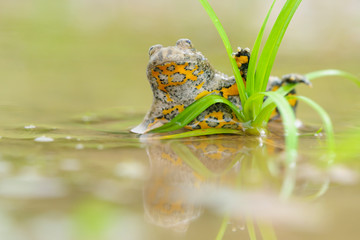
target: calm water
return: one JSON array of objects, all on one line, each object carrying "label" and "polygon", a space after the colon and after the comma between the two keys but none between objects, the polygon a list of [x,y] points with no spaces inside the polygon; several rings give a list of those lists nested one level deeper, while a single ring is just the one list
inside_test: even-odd
[{"label": "calm water", "polygon": [[[117,117],[105,114],[84,115],[80,118],[67,119],[46,125],[28,125],[8,126],[2,129],[0,171],[0,215],[2,239],[56,239],[214,239],[224,218],[229,219],[224,239],[248,238],[247,228],[251,222],[263,230],[272,229],[279,239],[340,239],[344,236],[355,240],[360,232],[357,227],[360,211],[358,207],[359,193],[357,155],[347,156],[348,164],[329,164],[326,154],[321,149],[325,143],[319,137],[302,137],[298,164],[292,168],[284,163],[284,139],[276,135],[262,139],[255,137],[217,136],[167,141],[141,139],[123,130],[141,119],[139,115],[114,113]],[[286,202],[282,197],[289,184],[294,185]]]},{"label": "calm water", "polygon": [[[206,15],[196,1],[184,1],[184,5],[161,0],[137,3],[108,1],[91,1],[69,0],[58,3],[42,0],[25,1],[1,1],[0,9],[0,137],[0,240],[53,240],[168,239],[215,239],[221,227],[226,226],[224,239],[249,239],[249,230],[253,224],[258,239],[350,239],[358,239],[360,215],[359,157],[360,123],[359,89],[352,83],[342,79],[325,79],[314,82],[312,89],[300,86],[299,93],[313,98],[328,111],[334,122],[337,141],[337,158],[333,162],[326,153],[324,136],[304,136],[300,137],[299,156],[297,165],[287,165],[284,156],[284,142],[279,124],[272,124],[273,134],[267,138],[228,136],[217,136],[167,141],[145,138],[129,133],[128,129],[140,123],[151,101],[151,92],[145,77],[148,47],[157,43],[172,45],[181,37],[188,37],[218,69],[229,73],[230,69],[220,41]],[[322,1],[304,2],[286,36],[274,69],[274,74],[280,75],[290,72],[304,73],[323,68],[339,68],[359,75],[360,51],[358,47],[360,36],[355,26],[360,19],[356,12],[358,1],[348,0],[341,4],[331,2],[324,8]],[[250,3],[229,0],[229,6],[215,4],[234,45],[251,46],[262,19],[267,7],[258,1]],[[316,131],[321,125],[316,115],[303,105],[299,105],[298,115],[307,125],[306,133]],[[240,8],[248,9],[250,15],[237,15]],[[341,18],[335,20],[332,13],[336,11]],[[192,11],[185,7],[195,3]]]}]

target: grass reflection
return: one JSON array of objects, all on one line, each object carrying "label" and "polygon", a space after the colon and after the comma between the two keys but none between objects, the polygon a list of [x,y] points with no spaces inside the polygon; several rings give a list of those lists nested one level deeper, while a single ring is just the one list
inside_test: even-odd
[{"label": "grass reflection", "polygon": [[[263,239],[277,239],[272,224],[285,224],[296,225],[300,228],[308,228],[306,221],[310,215],[316,215],[316,212],[306,211],[313,208],[305,203],[321,196],[329,189],[329,178],[325,172],[322,178],[307,178],[298,174],[307,164],[305,159],[299,162],[300,170],[296,164],[289,164],[284,161],[284,143],[282,138],[261,139],[254,137],[246,137],[213,136],[205,137],[157,142],[147,142],[147,150],[151,167],[150,178],[144,188],[144,206],[147,219],[153,224],[179,231],[186,231],[192,221],[194,221],[201,216],[205,208],[225,216],[215,239],[222,239],[227,233],[227,228],[230,222],[242,219],[246,224],[250,239],[257,239],[255,234],[260,233]],[[318,169],[314,171],[323,172]]]}]

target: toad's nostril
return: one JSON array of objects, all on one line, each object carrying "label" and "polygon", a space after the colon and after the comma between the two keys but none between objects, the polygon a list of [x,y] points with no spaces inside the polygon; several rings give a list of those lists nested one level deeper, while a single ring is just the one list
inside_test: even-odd
[{"label": "toad's nostril", "polygon": [[176,43],[177,46],[181,48],[190,49],[192,49],[193,48],[192,43],[189,39],[179,39]]},{"label": "toad's nostril", "polygon": [[159,44],[158,44],[156,45],[155,45],[149,48],[149,56],[151,56],[156,52],[160,50],[163,46]]}]

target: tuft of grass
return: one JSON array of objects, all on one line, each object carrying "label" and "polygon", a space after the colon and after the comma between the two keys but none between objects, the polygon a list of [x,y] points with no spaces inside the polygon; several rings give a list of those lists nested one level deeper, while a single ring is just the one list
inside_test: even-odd
[{"label": "tuft of grass", "polygon": [[216,103],[222,103],[227,105],[233,110],[237,117],[242,122],[244,118],[239,108],[223,97],[216,95],[208,95],[201,98],[189,106],[182,112],[179,114],[168,123],[149,132],[156,133],[160,133],[174,131],[184,127],[210,106]]},{"label": "tuft of grass", "polygon": [[251,59],[249,63],[249,66],[247,75],[247,79],[250,79],[247,82],[246,90],[248,95],[251,96],[255,91],[255,85],[254,87],[255,81],[254,83],[255,77],[255,73],[256,65],[260,49],[264,32],[269,18],[273,8],[276,2],[276,0],[274,0],[268,12],[260,30],[254,44],[252,51]]},{"label": "tuft of grass", "polygon": [[[211,95],[205,96],[192,104],[170,121],[162,126],[151,131],[153,133],[160,133],[178,130],[184,127],[210,106],[216,103],[222,103],[227,105],[233,110],[240,122],[242,122],[244,127],[244,131],[248,134],[262,135],[266,132],[266,128],[271,114],[276,107],[279,110],[285,130],[285,136],[287,159],[287,163],[293,163],[297,157],[298,135],[295,123],[295,115],[293,109],[289,106],[287,94],[295,88],[296,84],[290,84],[280,87],[276,92],[266,92],[266,88],[277,53],[289,24],[300,4],[302,0],[287,0],[283,6],[273,26],[261,52],[260,47],[263,40],[264,31],[266,27],[268,20],[276,1],[274,0],[264,20],[253,47],[253,51],[250,59],[246,85],[245,87],[238,69],[235,60],[232,56],[232,48],[226,33],[214,11],[207,0],[199,0],[211,19],[219,34],[223,42],[233,70],[239,92],[242,108],[240,109],[229,101],[221,96]],[[324,122],[325,131],[326,129],[329,152],[333,154],[334,144],[334,137],[332,124],[327,114],[320,106],[310,99],[305,97],[297,96],[296,99],[304,102],[311,106],[320,116]],[[159,137],[162,139],[179,138],[215,134],[242,134],[240,130],[218,129],[203,129],[189,132]],[[360,82],[353,74],[338,70],[321,70],[323,71],[312,72],[305,75],[309,80],[330,76],[340,76],[351,80],[360,86]],[[265,95],[268,98],[264,101]],[[289,192],[289,188],[284,192]]]},{"label": "tuft of grass", "polygon": [[[265,44],[256,67],[255,74],[250,76],[249,82],[253,82],[254,88],[253,94],[260,92],[266,91],[267,84],[269,79],[270,75],[277,53],[283,38],[289,24],[301,1],[302,0],[287,0],[276,20],[274,24],[267,40]],[[252,103],[252,111],[248,115],[249,120],[253,120],[257,116],[261,109],[262,105],[262,99],[258,99]],[[269,13],[272,9],[272,6],[269,11]],[[259,47],[258,45],[253,47]],[[276,1],[274,0],[273,5]],[[256,62],[253,63],[255,66]],[[250,62],[252,61],[250,58]]]}]

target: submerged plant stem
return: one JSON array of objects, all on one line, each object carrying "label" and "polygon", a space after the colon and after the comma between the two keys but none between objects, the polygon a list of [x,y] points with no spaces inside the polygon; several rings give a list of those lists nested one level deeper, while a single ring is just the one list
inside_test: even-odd
[{"label": "submerged plant stem", "polygon": [[225,230],[226,231],[229,220],[230,219],[228,214],[226,214],[223,219],[221,226],[218,233],[216,237],[216,240],[222,240],[225,234]]},{"label": "submerged plant stem", "polygon": [[271,223],[263,221],[258,221],[258,226],[260,230],[261,235],[263,240],[277,240],[277,239],[273,226],[272,227]]},{"label": "submerged plant stem", "polygon": [[249,217],[246,218],[246,223],[249,236],[250,240],[256,240],[257,238],[256,239],[256,234],[253,220]]}]

